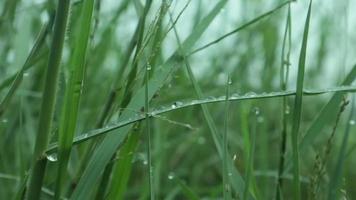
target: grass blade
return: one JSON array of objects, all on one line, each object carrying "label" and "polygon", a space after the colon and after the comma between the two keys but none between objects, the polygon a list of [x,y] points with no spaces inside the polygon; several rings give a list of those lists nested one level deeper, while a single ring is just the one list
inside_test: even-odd
[{"label": "grass blade", "polygon": [[299,154],[299,132],[301,117],[302,108],[303,92],[305,66],[305,64],[307,45],[309,27],[311,11],[312,0],[311,0],[309,4],[308,12],[305,24],[302,45],[299,59],[298,70],[297,83],[296,90],[296,94],[294,108],[293,120],[291,136],[293,164],[293,174],[294,178],[293,182],[294,198],[296,200],[300,200],[300,189]]},{"label": "grass blade", "polygon": [[46,75],[46,79],[41,108],[40,114],[39,127],[36,139],[35,150],[33,156],[33,164],[29,181],[29,188],[27,194],[27,199],[32,200],[32,199],[36,200],[39,199],[42,184],[47,161],[44,153],[47,147],[52,125],[52,120],[54,113],[54,109],[56,98],[57,87],[57,83],[62,52],[67,24],[67,20],[69,13],[70,0],[62,0],[57,2],[58,3],[54,26],[54,34],[51,46]]},{"label": "grass blade", "polygon": [[62,191],[62,186],[66,176],[66,171],[69,158],[72,146],[73,137],[75,133],[80,99],[82,91],[83,82],[85,69],[85,62],[88,43],[90,34],[94,1],[95,0],[85,0],[83,4],[79,21],[80,26],[76,35],[76,43],[74,47],[74,51],[70,66],[70,74],[68,87],[65,96],[65,102],[63,108],[61,119],[61,123],[59,133],[58,166],[58,170],[56,182],[55,199],[59,199]]},{"label": "grass blade", "polygon": [[132,165],[132,161],[135,150],[138,145],[139,137],[140,136],[139,132],[134,131],[134,132],[129,135],[127,141],[120,150],[119,154],[118,155],[118,160],[116,164],[115,168],[113,172],[113,179],[110,190],[108,195],[108,199],[111,200],[117,200],[124,199],[124,195],[127,187],[127,183],[131,173]]},{"label": "grass blade", "polygon": [[[136,123],[145,119],[145,117],[139,116],[135,116],[104,128],[95,129],[81,134],[80,136],[75,137],[73,141],[73,145],[76,145],[99,136],[107,134],[114,130]],[[152,117],[156,115],[160,115],[166,113],[185,108],[205,104],[210,104],[222,102],[226,102],[225,96],[221,97],[211,98],[199,100],[191,100],[173,108],[170,104],[161,108],[153,109],[152,110],[149,115]],[[237,96],[239,95],[234,94],[230,96],[229,101],[240,101],[258,99],[262,99],[292,96],[296,95],[296,91],[283,91],[279,92],[275,92],[258,94],[249,95],[251,94]],[[303,94],[305,96],[311,96],[324,94],[334,92],[338,93],[343,92],[356,92],[356,86],[349,86],[347,87],[343,86],[339,87],[319,90],[312,90],[304,91]],[[52,143],[46,151],[47,154],[53,153],[58,147],[58,143]]]},{"label": "grass blade", "polygon": [[230,102],[228,101],[230,94],[230,86],[232,83],[231,77],[229,75],[228,78],[226,85],[225,114],[224,128],[223,137],[223,195],[224,199],[231,199],[231,190],[229,176],[231,170],[229,169],[231,168],[228,164],[229,155],[228,148],[228,129],[229,109],[229,104]]}]

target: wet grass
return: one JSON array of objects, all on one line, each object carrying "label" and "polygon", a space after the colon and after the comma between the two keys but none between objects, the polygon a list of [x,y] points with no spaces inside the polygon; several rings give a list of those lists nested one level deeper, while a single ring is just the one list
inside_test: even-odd
[{"label": "wet grass", "polygon": [[[26,2],[17,0],[0,1],[0,72],[0,173],[0,199],[248,199],[356,199],[355,173],[351,166],[356,162],[353,156],[356,144],[353,134],[355,121],[353,94],[356,88],[352,83],[356,77],[355,60],[349,58],[354,52],[351,47],[340,45],[338,54],[334,52],[335,34],[349,29],[332,23],[324,24],[322,20],[343,19],[348,23],[348,12],[335,16],[330,13],[313,11],[323,2],[318,1],[296,2],[292,1],[244,2],[238,3],[225,0],[209,3],[202,1],[150,1],[115,1],[103,0]],[[352,41],[352,35],[346,33],[345,43]],[[347,9],[350,2],[340,2]],[[237,7],[239,17],[232,15]],[[335,66],[331,73],[329,68]]]}]

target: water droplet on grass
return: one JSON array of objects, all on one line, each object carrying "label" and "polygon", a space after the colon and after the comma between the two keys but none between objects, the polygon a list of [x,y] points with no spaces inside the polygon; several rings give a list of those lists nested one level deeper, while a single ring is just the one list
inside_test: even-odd
[{"label": "water droplet on grass", "polygon": [[288,114],[286,115],[290,114],[290,107],[288,106],[286,106],[285,110],[285,114]]},{"label": "water droplet on grass", "polygon": [[45,157],[49,160],[48,161],[52,162],[56,162],[58,159],[57,154],[55,153],[48,155]]},{"label": "water droplet on grass", "polygon": [[172,172],[171,171],[168,175],[168,179],[171,180],[173,180],[175,178],[175,174]]},{"label": "water droplet on grass", "polygon": [[0,121],[3,123],[8,123],[8,119],[5,118]]},{"label": "water droplet on grass", "polygon": [[237,158],[237,155],[235,154],[234,153],[233,160],[234,162]]},{"label": "water droplet on grass", "polygon": [[350,120],[349,123],[351,125],[355,125],[356,123],[356,121],[354,120]]}]

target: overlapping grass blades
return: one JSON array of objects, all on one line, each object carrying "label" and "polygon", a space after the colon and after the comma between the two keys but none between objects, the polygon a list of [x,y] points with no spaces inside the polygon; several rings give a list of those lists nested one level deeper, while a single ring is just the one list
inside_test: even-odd
[{"label": "overlapping grass blades", "polygon": [[80,100],[81,96],[85,70],[87,48],[92,24],[92,16],[94,4],[94,0],[85,0],[82,6],[80,15],[78,32],[74,35],[76,43],[74,47],[74,52],[70,62],[70,75],[68,85],[66,91],[62,114],[58,141],[59,141],[58,156],[58,170],[56,182],[55,199],[59,199],[62,191],[62,187],[66,176],[68,160],[71,152],[72,142],[75,133]]},{"label": "overlapping grass blades", "polygon": [[[103,172],[104,168],[116,150],[123,142],[132,126],[130,125],[118,130],[117,134],[110,134],[105,137],[102,143],[98,146],[91,159],[71,198],[74,199],[85,199],[90,196],[90,192],[93,188],[101,173]],[[176,67],[176,58],[179,57],[178,52],[176,52],[165,62],[160,70],[157,70],[148,83],[149,86],[148,91],[149,91],[148,98],[151,99],[153,95],[162,85],[166,79],[171,73],[175,65]],[[190,36],[185,41],[182,46],[184,50],[190,50],[195,43],[221,9],[226,4],[226,0],[218,2],[214,8],[201,22]],[[145,94],[145,87],[144,87],[137,91],[130,102],[127,107],[131,110],[135,110],[139,111],[144,104]],[[121,121],[128,119],[133,115],[131,111],[127,110],[122,113],[119,119]]]},{"label": "overlapping grass blades", "polygon": [[57,10],[54,25],[54,31],[48,63],[46,71],[46,78],[45,85],[40,113],[39,125],[33,158],[33,163],[30,176],[27,194],[27,199],[32,200],[39,199],[47,161],[47,159],[44,154],[47,147],[52,125],[52,120],[54,112],[54,108],[56,100],[57,84],[62,53],[67,24],[67,20],[69,14],[70,0],[64,0],[58,2]]}]

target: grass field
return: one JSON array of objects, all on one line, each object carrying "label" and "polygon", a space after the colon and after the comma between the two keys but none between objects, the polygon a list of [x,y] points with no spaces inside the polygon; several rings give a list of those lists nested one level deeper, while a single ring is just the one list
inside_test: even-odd
[{"label": "grass field", "polygon": [[52,1],[38,0],[2,0],[0,7],[0,199],[37,199],[112,200],[130,199],[173,200],[221,199],[258,200],[272,199],[279,200],[347,200],[356,199],[356,155],[354,81],[356,77],[355,15],[352,11],[356,6],[354,1],[308,0],[289,1],[285,0],[250,1],[212,0],[65,0]]}]

